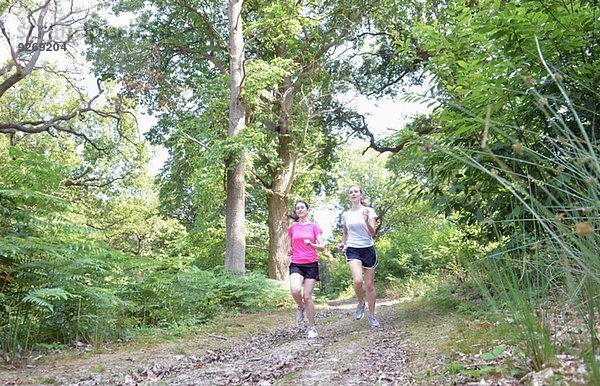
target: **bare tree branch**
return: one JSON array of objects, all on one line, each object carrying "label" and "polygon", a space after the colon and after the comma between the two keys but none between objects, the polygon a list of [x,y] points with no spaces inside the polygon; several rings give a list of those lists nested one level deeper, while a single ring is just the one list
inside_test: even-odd
[{"label": "bare tree branch", "polygon": [[122,175],[104,180],[99,177],[82,178],[78,179],[74,178],[75,179],[68,178],[63,181],[64,186],[68,187],[73,186],[83,186],[101,188],[106,187],[112,184],[117,181],[121,180],[125,180],[128,176],[132,174],[130,170],[128,172]]},{"label": "bare tree branch", "polygon": [[[363,115],[357,114],[360,121],[359,123],[355,122],[350,119],[345,117],[341,117],[340,120],[356,133],[368,137],[369,141],[369,145],[363,152],[363,154],[370,148],[380,153],[386,152],[399,153],[407,144],[411,142],[410,140],[404,140],[393,146],[387,146],[378,144],[373,133],[370,130]],[[433,125],[422,130],[419,130],[417,134],[423,136],[430,134],[439,130],[440,128]]]},{"label": "bare tree branch", "polygon": [[87,113],[92,113],[104,117],[109,117],[119,121],[120,117],[113,113],[95,109],[91,106],[94,102],[104,91],[101,87],[99,78],[97,84],[99,92],[87,102],[86,106],[77,109],[67,114],[55,116],[49,119],[43,120],[16,122],[0,122],[0,133],[10,134],[14,134],[18,132],[33,134],[47,132],[51,129],[71,134],[82,138],[91,145],[98,151],[105,151],[106,149],[100,147],[84,133],[77,131],[68,125],[69,121],[79,116],[80,117]]},{"label": "bare tree branch", "polygon": [[[0,20],[0,31],[10,50],[11,60],[0,69],[0,76],[7,75],[0,83],[0,99],[12,87],[25,78],[34,71],[42,52],[44,43],[56,42],[53,34],[59,28],[68,28],[82,23],[88,16],[88,10],[75,10],[73,0],[65,13],[61,14],[57,4],[51,0],[46,0],[43,4],[33,10],[22,5],[22,10],[26,13],[23,17],[27,20],[29,27],[26,34],[16,43],[6,29],[4,22]],[[77,31],[68,34],[65,40],[60,43],[66,44],[72,40]]]}]

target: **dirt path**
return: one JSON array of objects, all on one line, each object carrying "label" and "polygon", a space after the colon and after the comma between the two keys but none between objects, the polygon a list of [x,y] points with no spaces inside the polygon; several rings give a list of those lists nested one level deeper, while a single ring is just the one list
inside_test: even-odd
[{"label": "dirt path", "polygon": [[6,369],[0,372],[0,383],[7,385],[59,385],[82,386],[111,385],[349,385],[433,385],[466,384],[467,382],[449,375],[447,357],[442,353],[452,334],[453,325],[447,315],[432,313],[394,301],[379,302],[378,311],[381,328],[369,329],[366,319],[359,321],[353,319],[354,304],[350,302],[331,303],[318,309],[317,324],[320,338],[307,340],[304,327],[295,325],[293,311],[268,314],[245,315],[221,321],[218,332],[200,334],[175,342],[146,345],[142,347],[123,346],[100,354],[83,354],[79,357],[58,356],[46,359],[43,363],[19,369]]}]

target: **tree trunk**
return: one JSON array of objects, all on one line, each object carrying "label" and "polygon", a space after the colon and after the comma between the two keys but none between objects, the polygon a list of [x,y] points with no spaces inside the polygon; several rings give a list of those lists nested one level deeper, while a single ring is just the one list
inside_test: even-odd
[{"label": "tree trunk", "polygon": [[287,264],[288,260],[287,251],[289,244],[289,239],[287,231],[289,224],[288,216],[289,196],[295,177],[295,167],[297,154],[292,146],[292,139],[290,133],[290,121],[292,114],[292,106],[294,95],[294,86],[290,77],[286,77],[281,88],[281,99],[279,103],[282,111],[279,118],[278,155],[282,165],[273,175],[273,182],[267,199],[268,209],[269,245],[269,277],[278,280],[287,280],[289,274]]},{"label": "tree trunk", "polygon": [[288,197],[276,194],[269,194],[267,198],[268,210],[269,247],[268,274],[270,278],[282,281],[287,280],[289,275],[287,250],[289,246],[289,239],[288,232],[289,220],[287,216],[288,212]]},{"label": "tree trunk", "polygon": [[[244,152],[233,154],[228,158],[226,175],[227,181],[226,232],[226,246],[225,267],[231,271],[240,274],[245,274],[245,250],[246,246],[245,209],[245,171]],[[228,13],[229,21],[230,77],[229,134],[230,138],[238,135],[245,125],[246,107],[241,97],[242,84],[244,76],[244,47],[241,12],[243,0],[230,0]]]}]

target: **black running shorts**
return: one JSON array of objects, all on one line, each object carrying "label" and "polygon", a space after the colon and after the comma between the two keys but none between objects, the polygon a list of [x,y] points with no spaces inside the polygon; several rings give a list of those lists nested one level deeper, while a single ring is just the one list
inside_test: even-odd
[{"label": "black running shorts", "polygon": [[290,275],[293,273],[298,273],[306,279],[313,279],[317,280],[319,275],[319,269],[318,262],[314,262],[307,264],[302,264],[290,263],[289,270]]}]

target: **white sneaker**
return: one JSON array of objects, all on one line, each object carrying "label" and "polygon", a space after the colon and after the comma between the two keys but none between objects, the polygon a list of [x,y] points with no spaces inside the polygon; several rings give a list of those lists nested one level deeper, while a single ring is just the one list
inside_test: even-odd
[{"label": "white sneaker", "polygon": [[369,316],[368,320],[370,327],[375,328],[380,327],[380,324],[374,314]]},{"label": "white sneaker", "polygon": [[308,337],[310,339],[319,337],[318,336],[318,332],[317,332],[315,327],[313,326],[312,326],[307,329]]},{"label": "white sneaker", "polygon": [[299,324],[300,323],[303,321],[304,317],[304,308],[302,307],[298,307],[297,309],[296,316],[296,320]]},{"label": "white sneaker", "polygon": [[365,303],[362,303],[358,305],[355,312],[355,316],[356,320],[359,320],[363,318],[365,310]]}]

